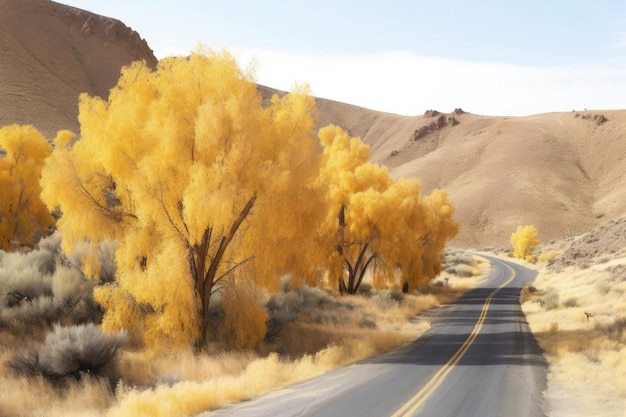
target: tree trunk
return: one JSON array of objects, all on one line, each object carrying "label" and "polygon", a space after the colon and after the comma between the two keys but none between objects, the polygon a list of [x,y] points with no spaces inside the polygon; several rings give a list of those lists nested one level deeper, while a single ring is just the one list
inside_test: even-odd
[{"label": "tree trunk", "polygon": [[340,282],[345,289],[345,292],[349,294],[355,294],[358,290],[362,282],[365,273],[370,264],[376,257],[376,253],[372,253],[366,258],[366,254],[369,249],[369,241],[363,245],[355,262],[352,264],[348,258],[344,254],[344,261],[348,270],[348,281],[347,285],[341,278]]},{"label": "tree trunk", "polygon": [[[189,247],[189,258],[190,270],[194,281],[195,287],[200,303],[201,337],[200,344],[200,348],[204,347],[208,339],[209,323],[209,314],[210,300],[215,284],[223,278],[225,274],[218,276],[219,267],[222,264],[225,253],[241,225],[250,213],[255,203],[257,197],[256,194],[250,198],[237,217],[231,226],[229,232],[212,241],[212,237],[213,231],[212,227],[207,227],[204,232],[200,243]],[[209,254],[211,248],[217,246],[215,253]],[[233,268],[230,268],[227,273],[233,272]]]}]

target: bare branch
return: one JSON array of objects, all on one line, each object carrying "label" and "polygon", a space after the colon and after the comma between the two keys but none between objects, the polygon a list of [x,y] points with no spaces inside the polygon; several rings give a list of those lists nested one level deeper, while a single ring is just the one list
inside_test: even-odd
[{"label": "bare branch", "polygon": [[183,241],[187,243],[187,246],[189,246],[189,241],[179,228],[177,227],[169,213],[169,212],[162,197],[158,199],[170,224],[176,232],[183,240]]},{"label": "bare branch", "polygon": [[239,262],[234,262],[234,265],[228,269],[228,270],[221,274],[218,278],[214,279],[213,284],[214,285],[227,276],[231,275],[233,271],[242,265],[246,263],[254,258],[255,257],[251,256]]},{"label": "bare branch", "polygon": [[117,217],[120,217],[120,220],[125,217],[129,217],[137,219],[137,216],[132,213],[128,213],[123,211],[113,211],[99,202],[90,192],[85,186],[79,177],[73,163],[70,159],[70,164],[74,175],[74,179],[85,194],[104,215],[118,221]]},{"label": "bare branch", "polygon": [[190,233],[189,229],[184,219],[184,212],[183,214],[184,209],[184,205],[182,201],[180,199],[178,202],[178,212],[180,220],[184,227],[187,234],[188,236]]},{"label": "bare branch", "polygon": [[366,271],[370,263],[377,257],[377,253],[372,253],[372,254],[365,263],[361,271],[360,272],[355,288],[355,290],[359,288],[364,277]]},{"label": "bare branch", "polygon": [[205,275],[204,280],[205,288],[211,289],[219,266],[222,260],[228,246],[234,237],[237,231],[252,209],[255,203],[257,197],[256,192],[249,200],[231,226],[231,227],[227,236],[223,236],[219,241],[219,246],[215,254]]}]

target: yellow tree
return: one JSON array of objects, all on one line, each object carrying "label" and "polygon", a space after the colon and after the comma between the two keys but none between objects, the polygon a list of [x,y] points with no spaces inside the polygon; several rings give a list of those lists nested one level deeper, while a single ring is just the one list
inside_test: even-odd
[{"label": "yellow tree", "polygon": [[[319,180],[328,187],[331,204],[325,221],[320,230],[323,242],[322,247],[330,251],[327,255],[330,267],[330,276],[341,292],[353,293],[358,289],[367,269],[377,255],[371,249],[371,244],[377,235],[376,223],[364,215],[366,199],[363,193],[367,193],[374,199],[388,187],[390,178],[386,169],[368,162],[370,154],[369,147],[356,138],[352,138],[339,127],[331,125],[321,129],[318,135],[324,148],[323,160]],[[347,271],[347,280],[343,279],[344,266]]]},{"label": "yellow tree", "polygon": [[452,219],[453,207],[445,192],[438,191],[426,199],[422,199],[420,183],[414,179],[393,180],[387,169],[369,162],[370,150],[360,139],[351,137],[338,126],[328,126],[320,130],[319,136],[324,149],[320,178],[330,191],[330,208],[320,231],[326,238],[327,256],[330,265],[329,275],[342,293],[356,293],[371,265],[379,266],[374,285],[379,287],[396,284],[397,271],[401,276],[401,287],[406,291],[414,289],[439,272],[441,253],[445,242],[456,235],[458,227]]},{"label": "yellow tree", "polygon": [[516,231],[511,235],[510,242],[514,245],[513,254],[515,258],[525,259],[529,261],[533,260],[533,254],[534,248],[540,244],[538,229],[533,225],[527,225],[523,226],[518,226]]},{"label": "yellow tree", "polygon": [[0,128],[0,249],[7,250],[11,248],[13,241],[20,244],[33,245],[37,231],[45,231],[54,226],[54,219],[45,205],[40,198],[41,189],[39,181],[44,161],[52,152],[52,147],[44,137],[32,126],[13,125]]},{"label": "yellow tree", "polygon": [[76,140],[66,136],[57,139],[56,148],[43,171],[44,198],[49,207],[62,209],[63,216],[58,223],[66,249],[83,240],[94,242],[112,238],[118,240],[116,284],[98,289],[95,296],[106,309],[103,325],[107,329],[142,328],[145,343],[153,350],[207,340],[210,299],[223,279],[237,275],[235,283],[245,281],[266,287],[277,285],[279,274],[288,274],[303,281],[315,279],[310,270],[316,262],[311,238],[322,219],[326,198],[315,185],[320,153],[314,137],[314,101],[305,91],[274,98],[265,108],[250,75],[242,72],[229,54],[207,52],[162,60],[154,71],[140,62],[124,69],[117,85],[111,90],[108,101],[81,95],[78,112],[82,135]]},{"label": "yellow tree", "polygon": [[[423,265],[423,279],[430,280],[437,276],[441,271],[441,260],[444,254],[443,252],[447,241],[457,235],[459,228],[458,223],[453,219],[454,207],[445,190],[436,190],[422,200],[426,208],[427,233],[421,237],[421,241],[424,246]],[[415,286],[420,285],[424,282],[415,282]]]}]

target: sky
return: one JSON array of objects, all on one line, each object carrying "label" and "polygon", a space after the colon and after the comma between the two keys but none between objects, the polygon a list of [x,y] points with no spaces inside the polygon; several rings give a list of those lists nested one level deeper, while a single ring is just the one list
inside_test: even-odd
[{"label": "sky", "polygon": [[451,113],[456,107],[478,115],[519,116],[550,112],[591,110],[626,109],[626,0],[567,1],[555,0],[445,0],[382,1],[364,0],[272,0],[256,1],[226,0],[56,0],[62,3],[118,19],[138,32],[148,42],[158,59],[174,55],[188,55],[200,45],[217,50],[226,49],[236,58],[243,69],[254,67],[256,82],[289,92],[296,84],[308,83],[313,95],[381,111],[406,115],[419,115],[430,109]]}]

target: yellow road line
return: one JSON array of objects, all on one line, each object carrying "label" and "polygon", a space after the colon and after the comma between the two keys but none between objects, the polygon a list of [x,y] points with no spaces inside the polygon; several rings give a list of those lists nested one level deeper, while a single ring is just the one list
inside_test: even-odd
[{"label": "yellow road line", "polygon": [[504,283],[500,286],[492,291],[487,298],[483,307],[480,315],[472,331],[466,340],[452,357],[428,382],[420,391],[390,417],[410,416],[419,409],[429,397],[441,384],[454,367],[461,359],[477,337],[482,327],[487,314],[490,303],[496,293],[509,284],[515,277],[515,272],[511,267],[505,264],[506,267],[510,269],[511,273],[511,277]]}]

